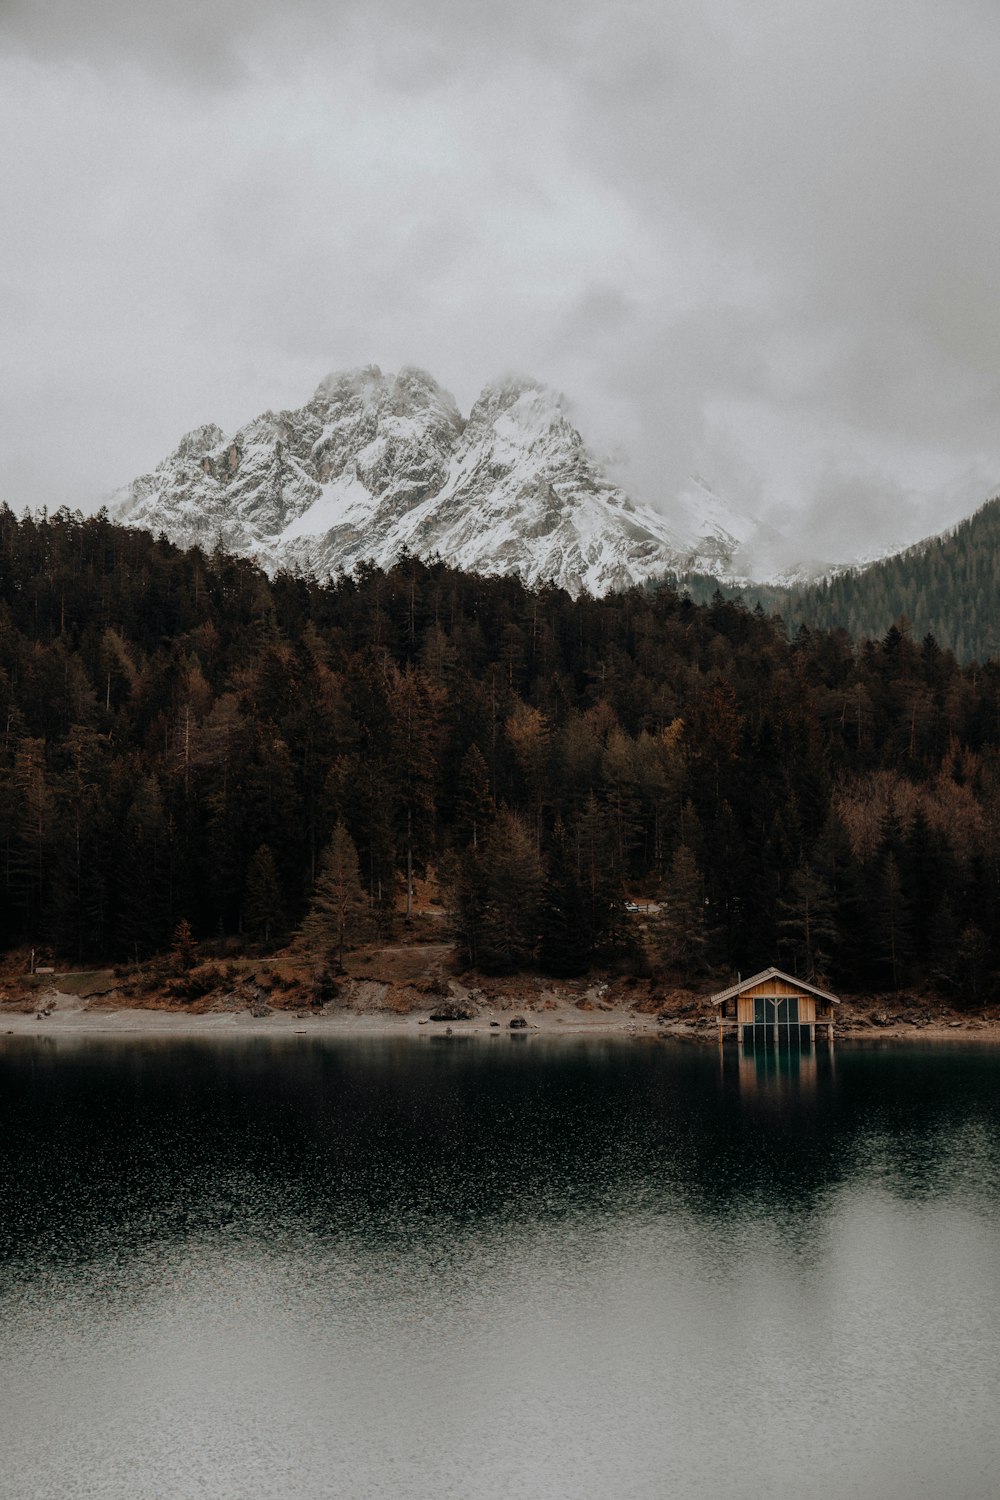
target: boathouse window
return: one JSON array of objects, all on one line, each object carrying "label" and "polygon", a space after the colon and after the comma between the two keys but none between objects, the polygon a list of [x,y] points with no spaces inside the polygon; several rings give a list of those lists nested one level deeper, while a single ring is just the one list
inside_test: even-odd
[{"label": "boathouse window", "polygon": [[778,1025],[799,1024],[799,997],[772,997],[756,996],[754,1000],[754,1024]]},{"label": "boathouse window", "polygon": [[808,1025],[800,1025],[800,1002],[798,996],[753,996],[754,1018],[753,1025],[744,1026],[744,1040],[746,1044],[767,1046],[776,1042],[785,1047],[791,1043],[808,1045],[810,1041],[810,1029]]}]

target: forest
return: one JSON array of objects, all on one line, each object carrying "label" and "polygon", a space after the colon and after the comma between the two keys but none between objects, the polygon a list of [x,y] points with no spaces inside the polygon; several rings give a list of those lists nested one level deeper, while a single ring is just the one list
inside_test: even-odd
[{"label": "forest", "polygon": [[[786,630],[780,620],[720,596],[701,604],[669,587],[592,599],[402,558],[389,573],[370,568],[329,581],[265,574],[245,559],[178,549],[162,538],[65,511],[19,517],[1,508],[0,525],[0,949],[45,944],[63,960],[135,960],[168,948],[187,923],[196,940],[235,936],[264,952],[339,903],[346,937],[402,922],[409,877],[435,871],[464,961],[488,972],[578,973],[595,966],[669,973],[691,984],[707,975],[779,966],[852,992],[920,985],[975,1003],[994,987],[1000,951],[1000,665],[962,665],[928,633],[915,639],[889,599],[883,632],[857,641],[844,628]],[[629,899],[663,902],[640,945]]]},{"label": "forest", "polygon": [[[827,629],[844,627],[855,637],[879,637],[891,621],[905,616],[918,638],[931,633],[942,647],[952,649],[960,662],[983,661],[1000,654],[1000,620],[995,603],[1000,596],[1000,499],[993,499],[954,529],[865,567],[846,569],[812,585],[788,589],[757,585],[722,589],[728,597],[739,599],[752,608],[758,603],[769,613],[779,613],[792,632],[802,625]],[[708,602],[720,586],[717,580],[704,574],[669,578],[670,586],[688,591],[693,598]]]}]

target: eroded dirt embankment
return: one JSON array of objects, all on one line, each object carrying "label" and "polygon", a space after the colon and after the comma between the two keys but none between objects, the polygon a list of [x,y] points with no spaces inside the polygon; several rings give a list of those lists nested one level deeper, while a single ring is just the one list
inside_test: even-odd
[{"label": "eroded dirt embankment", "polygon": [[[717,1020],[708,998],[717,985],[711,977],[697,987],[671,986],[643,977],[600,974],[562,981],[531,973],[498,978],[458,970],[453,946],[428,933],[423,940],[375,945],[347,954],[343,969],[334,972],[294,946],[277,955],[202,958],[195,952],[182,962],[176,953],[133,967],[73,970],[47,966],[35,974],[25,973],[27,955],[9,955],[0,973],[0,1032],[229,1031],[393,1030],[427,1028],[428,1033],[514,1030],[652,1035],[717,1039]],[[1000,1040],[1000,1003],[996,998],[959,1007],[927,994],[904,992],[889,995],[845,996],[836,1018],[839,1037]]]}]

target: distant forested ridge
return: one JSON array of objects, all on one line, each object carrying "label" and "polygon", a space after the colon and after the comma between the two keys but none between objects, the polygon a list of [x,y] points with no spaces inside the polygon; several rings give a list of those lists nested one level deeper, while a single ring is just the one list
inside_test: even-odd
[{"label": "distant forested ridge", "polygon": [[[854,638],[877,638],[903,616],[919,639],[929,633],[962,662],[983,662],[1000,654],[1000,498],[991,500],[951,532],[920,543],[896,555],[862,568],[850,569],[818,584],[789,589],[760,585],[721,589],[725,596],[740,599],[751,608],[759,603],[768,613],[779,613],[792,633],[802,625],[824,629],[846,628]],[[694,599],[709,600],[720,586],[717,579],[703,574],[668,579],[671,586],[684,588]]]},{"label": "distant forested ridge", "polygon": [[594,961],[645,964],[624,893],[663,896],[666,907],[646,933],[649,962],[692,979],[714,967],[749,972],[775,962],[848,989],[930,982],[974,999],[986,992],[1000,963],[1000,665],[961,668],[947,650],[895,628],[856,644],[845,630],[801,630],[790,642],[780,624],[733,601],[698,605],[667,588],[593,599],[406,559],[324,584],[285,574],[270,580],[248,561],[178,549],[161,538],[66,512],[21,519],[0,508],[0,946],[48,943],[64,958],[138,957],[168,946],[185,920],[199,937],[236,933],[271,939],[303,922],[321,868],[356,871],[372,921],[386,923],[407,872],[434,865],[446,882],[458,940],[469,960],[495,970],[532,964],[569,974]]}]

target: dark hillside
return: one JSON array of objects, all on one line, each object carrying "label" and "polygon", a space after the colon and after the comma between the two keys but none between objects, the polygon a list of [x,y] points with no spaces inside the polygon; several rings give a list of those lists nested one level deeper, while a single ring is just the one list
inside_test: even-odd
[{"label": "dark hillside", "polygon": [[170,945],[184,920],[198,938],[236,933],[257,944],[273,943],[304,919],[319,869],[353,879],[370,921],[385,926],[406,873],[436,868],[450,886],[459,941],[470,960],[499,972],[533,962],[566,974],[596,962],[642,965],[624,893],[662,894],[667,908],[651,931],[652,964],[690,979],[715,966],[746,972],[777,962],[850,988],[931,983],[978,1000],[1000,965],[1000,667],[963,668],[931,638],[918,642],[895,629],[856,645],[845,630],[803,630],[790,642],[779,625],[733,601],[697,605],[669,589],[592,600],[412,561],[323,584],[287,575],[271,580],[246,561],[179,550],[164,540],[65,512],[20,520],[0,509],[0,947],[48,942],[64,959],[138,957]]},{"label": "dark hillside", "polygon": [[[759,603],[767,613],[779,613],[793,633],[802,624],[821,629],[845,628],[854,637],[879,637],[903,616],[919,639],[930,633],[962,661],[985,661],[1000,654],[1000,499],[993,499],[952,531],[861,569],[852,569],[820,584],[789,590],[754,585],[740,589],[722,589],[727,597],[738,598],[752,608]],[[673,582],[689,591],[694,599],[709,600],[719,586],[715,578],[692,576]]]}]

